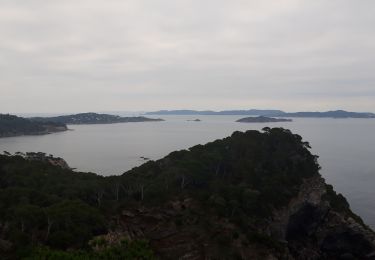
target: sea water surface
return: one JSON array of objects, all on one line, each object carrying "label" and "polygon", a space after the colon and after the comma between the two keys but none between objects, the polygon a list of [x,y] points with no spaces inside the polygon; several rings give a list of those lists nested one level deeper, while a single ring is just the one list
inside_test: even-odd
[{"label": "sea water surface", "polygon": [[[266,126],[287,128],[300,135],[311,144],[313,153],[319,155],[319,162],[322,167],[321,173],[328,183],[332,184],[336,190],[344,195],[348,200],[353,210],[363,218],[367,224],[375,228],[375,119],[332,119],[296,118],[291,122],[261,124],[257,123],[240,123],[234,122],[242,116],[161,116],[167,121],[161,122],[129,123],[102,125],[69,125],[71,131],[41,136],[28,136],[5,138],[0,138],[0,151],[8,151],[14,153],[18,151],[25,152],[43,152],[64,158],[70,165],[80,171],[91,171],[105,176],[110,175],[121,174],[128,170],[145,162],[141,157],[159,159],[176,150],[185,149],[197,144],[202,144],[231,135],[236,130],[243,131],[253,129],[259,130]],[[199,118],[201,122],[187,121]]]}]

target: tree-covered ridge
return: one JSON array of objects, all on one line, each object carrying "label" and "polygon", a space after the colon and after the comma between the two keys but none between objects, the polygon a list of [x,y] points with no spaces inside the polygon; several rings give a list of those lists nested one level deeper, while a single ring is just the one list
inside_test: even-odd
[{"label": "tree-covered ridge", "polygon": [[67,115],[52,117],[38,117],[32,118],[33,121],[44,122],[53,122],[67,124],[106,124],[119,123],[140,122],[145,122],[164,121],[161,119],[148,118],[143,116],[131,117],[123,117],[116,115],[105,114],[91,113],[79,113],[81,114]]},{"label": "tree-covered ridge", "polygon": [[[301,192],[301,185],[306,185],[306,180],[320,178],[317,157],[310,153],[309,146],[301,137],[281,128],[265,128],[264,132],[252,131],[233,133],[231,137],[172,153],[161,160],[148,162],[120,176],[103,177],[90,173],[78,173],[38,161],[28,161],[19,156],[0,156],[0,253],[10,258],[31,257],[43,259],[87,259],[96,255],[100,259],[122,259],[125,254],[131,259],[152,259],[155,255],[169,259],[177,259],[184,254],[231,259],[248,257],[254,254],[272,254],[280,257],[288,255],[288,246],[270,231],[276,213],[285,209]],[[346,200],[329,188],[325,200],[333,205],[333,209],[353,217]]]},{"label": "tree-covered ridge", "polygon": [[44,122],[35,122],[29,119],[24,118],[13,115],[5,114],[0,114],[0,137],[6,137],[24,135],[34,135],[47,134],[53,132],[63,131],[67,130],[66,125],[62,123],[46,121]]},{"label": "tree-covered ridge", "polygon": [[198,145],[186,150],[174,152],[163,159],[155,162],[149,162],[124,174],[121,178],[128,183],[134,181],[143,189],[143,196],[141,188],[139,195],[141,199],[152,200],[155,196],[146,196],[155,189],[168,190],[168,193],[180,194],[185,192],[192,193],[196,191],[223,194],[223,189],[248,189],[259,195],[259,199],[268,203],[259,203],[260,207],[275,207],[283,200],[287,201],[289,197],[293,195],[293,187],[297,188],[304,178],[318,174],[319,167],[314,156],[308,150],[308,143],[303,142],[300,136],[292,134],[287,130],[266,128],[264,134],[257,131],[236,132],[230,137],[203,145]]}]

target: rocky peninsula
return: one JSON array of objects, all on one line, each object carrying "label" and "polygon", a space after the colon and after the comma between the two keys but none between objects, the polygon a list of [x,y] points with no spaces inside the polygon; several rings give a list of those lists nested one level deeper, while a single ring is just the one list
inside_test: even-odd
[{"label": "rocky peninsula", "polygon": [[282,128],[265,128],[261,131],[235,132],[229,137],[185,150],[174,152],[157,161],[150,161],[119,176],[104,177],[89,173],[74,172],[43,161],[26,159],[19,156],[0,156],[0,197],[2,203],[0,209],[0,255],[8,259],[24,258],[33,259],[81,259],[291,259],[375,259],[375,233],[350,208],[345,198],[326,183],[319,172],[318,156],[311,154],[309,144],[302,137]]}]

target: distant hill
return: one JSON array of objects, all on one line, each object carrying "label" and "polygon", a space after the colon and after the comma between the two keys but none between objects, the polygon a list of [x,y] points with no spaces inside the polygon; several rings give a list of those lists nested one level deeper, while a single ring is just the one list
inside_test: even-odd
[{"label": "distant hill", "polygon": [[38,122],[53,122],[67,124],[109,124],[118,123],[139,122],[144,122],[163,121],[163,119],[157,119],[149,118],[141,116],[137,117],[123,117],[115,115],[104,114],[92,113],[79,113],[81,114],[68,115],[52,117],[35,117],[30,119]]},{"label": "distant hill", "polygon": [[51,133],[55,132],[66,131],[67,127],[65,124],[57,122],[49,122],[48,120],[43,122],[36,122],[29,119],[24,118],[13,115],[5,114],[0,114],[0,137],[6,137],[26,135],[39,135]]},{"label": "distant hill", "polygon": [[305,117],[324,118],[375,118],[375,114],[374,113],[362,112],[364,113],[356,112],[350,112],[342,110],[335,110],[337,111],[317,112],[305,112],[285,113],[281,114],[278,116],[291,117]]},{"label": "distant hill", "polygon": [[250,110],[233,110],[215,111],[207,110],[203,111],[189,110],[163,110],[152,112],[148,112],[144,114],[146,115],[245,115],[266,116],[264,115],[271,116],[286,113],[280,110],[264,110],[252,109]]},{"label": "distant hill", "polygon": [[289,122],[293,121],[291,119],[277,118],[273,118],[261,116],[257,117],[248,117],[237,120],[236,122],[247,123],[264,123],[281,122]]},{"label": "distant hill", "polygon": [[252,109],[248,110],[233,110],[215,111],[205,110],[207,111],[187,110],[162,110],[153,112],[149,112],[144,115],[246,115],[250,116],[287,117],[296,117],[319,118],[375,118],[375,114],[367,112],[350,112],[342,110],[329,111],[323,112],[298,112],[290,113],[279,110],[265,110]]}]

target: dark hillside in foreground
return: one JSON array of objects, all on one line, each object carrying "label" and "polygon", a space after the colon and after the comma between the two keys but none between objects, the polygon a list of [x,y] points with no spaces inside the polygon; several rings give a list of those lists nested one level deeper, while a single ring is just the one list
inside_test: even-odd
[{"label": "dark hillside in foreground", "polygon": [[67,124],[107,124],[120,123],[141,122],[154,122],[163,121],[162,119],[158,119],[143,117],[123,117],[115,115],[104,114],[90,113],[82,113],[80,114],[68,115],[53,117],[39,117],[31,118],[31,120],[39,122],[53,122]]},{"label": "dark hillside in foreground", "polygon": [[148,162],[120,176],[102,177],[88,173],[77,173],[40,162],[24,160],[20,157],[0,156],[0,255],[12,257],[28,256],[32,259],[85,259],[204,259],[341,259],[351,257],[355,259],[370,259],[370,255],[374,250],[374,234],[350,209],[344,197],[335,193],[330,185],[326,184],[320,175],[316,157],[310,153],[308,143],[302,141],[301,137],[281,128],[266,128],[262,131],[236,132],[230,137],[203,145],[194,146],[188,150],[174,152],[161,160]]},{"label": "dark hillside in foreground", "polygon": [[0,114],[0,137],[6,137],[26,135],[39,135],[51,133],[55,132],[66,131],[67,129],[66,125],[62,123],[52,122],[48,121],[42,122],[35,122],[28,119],[12,115],[6,114]]}]

